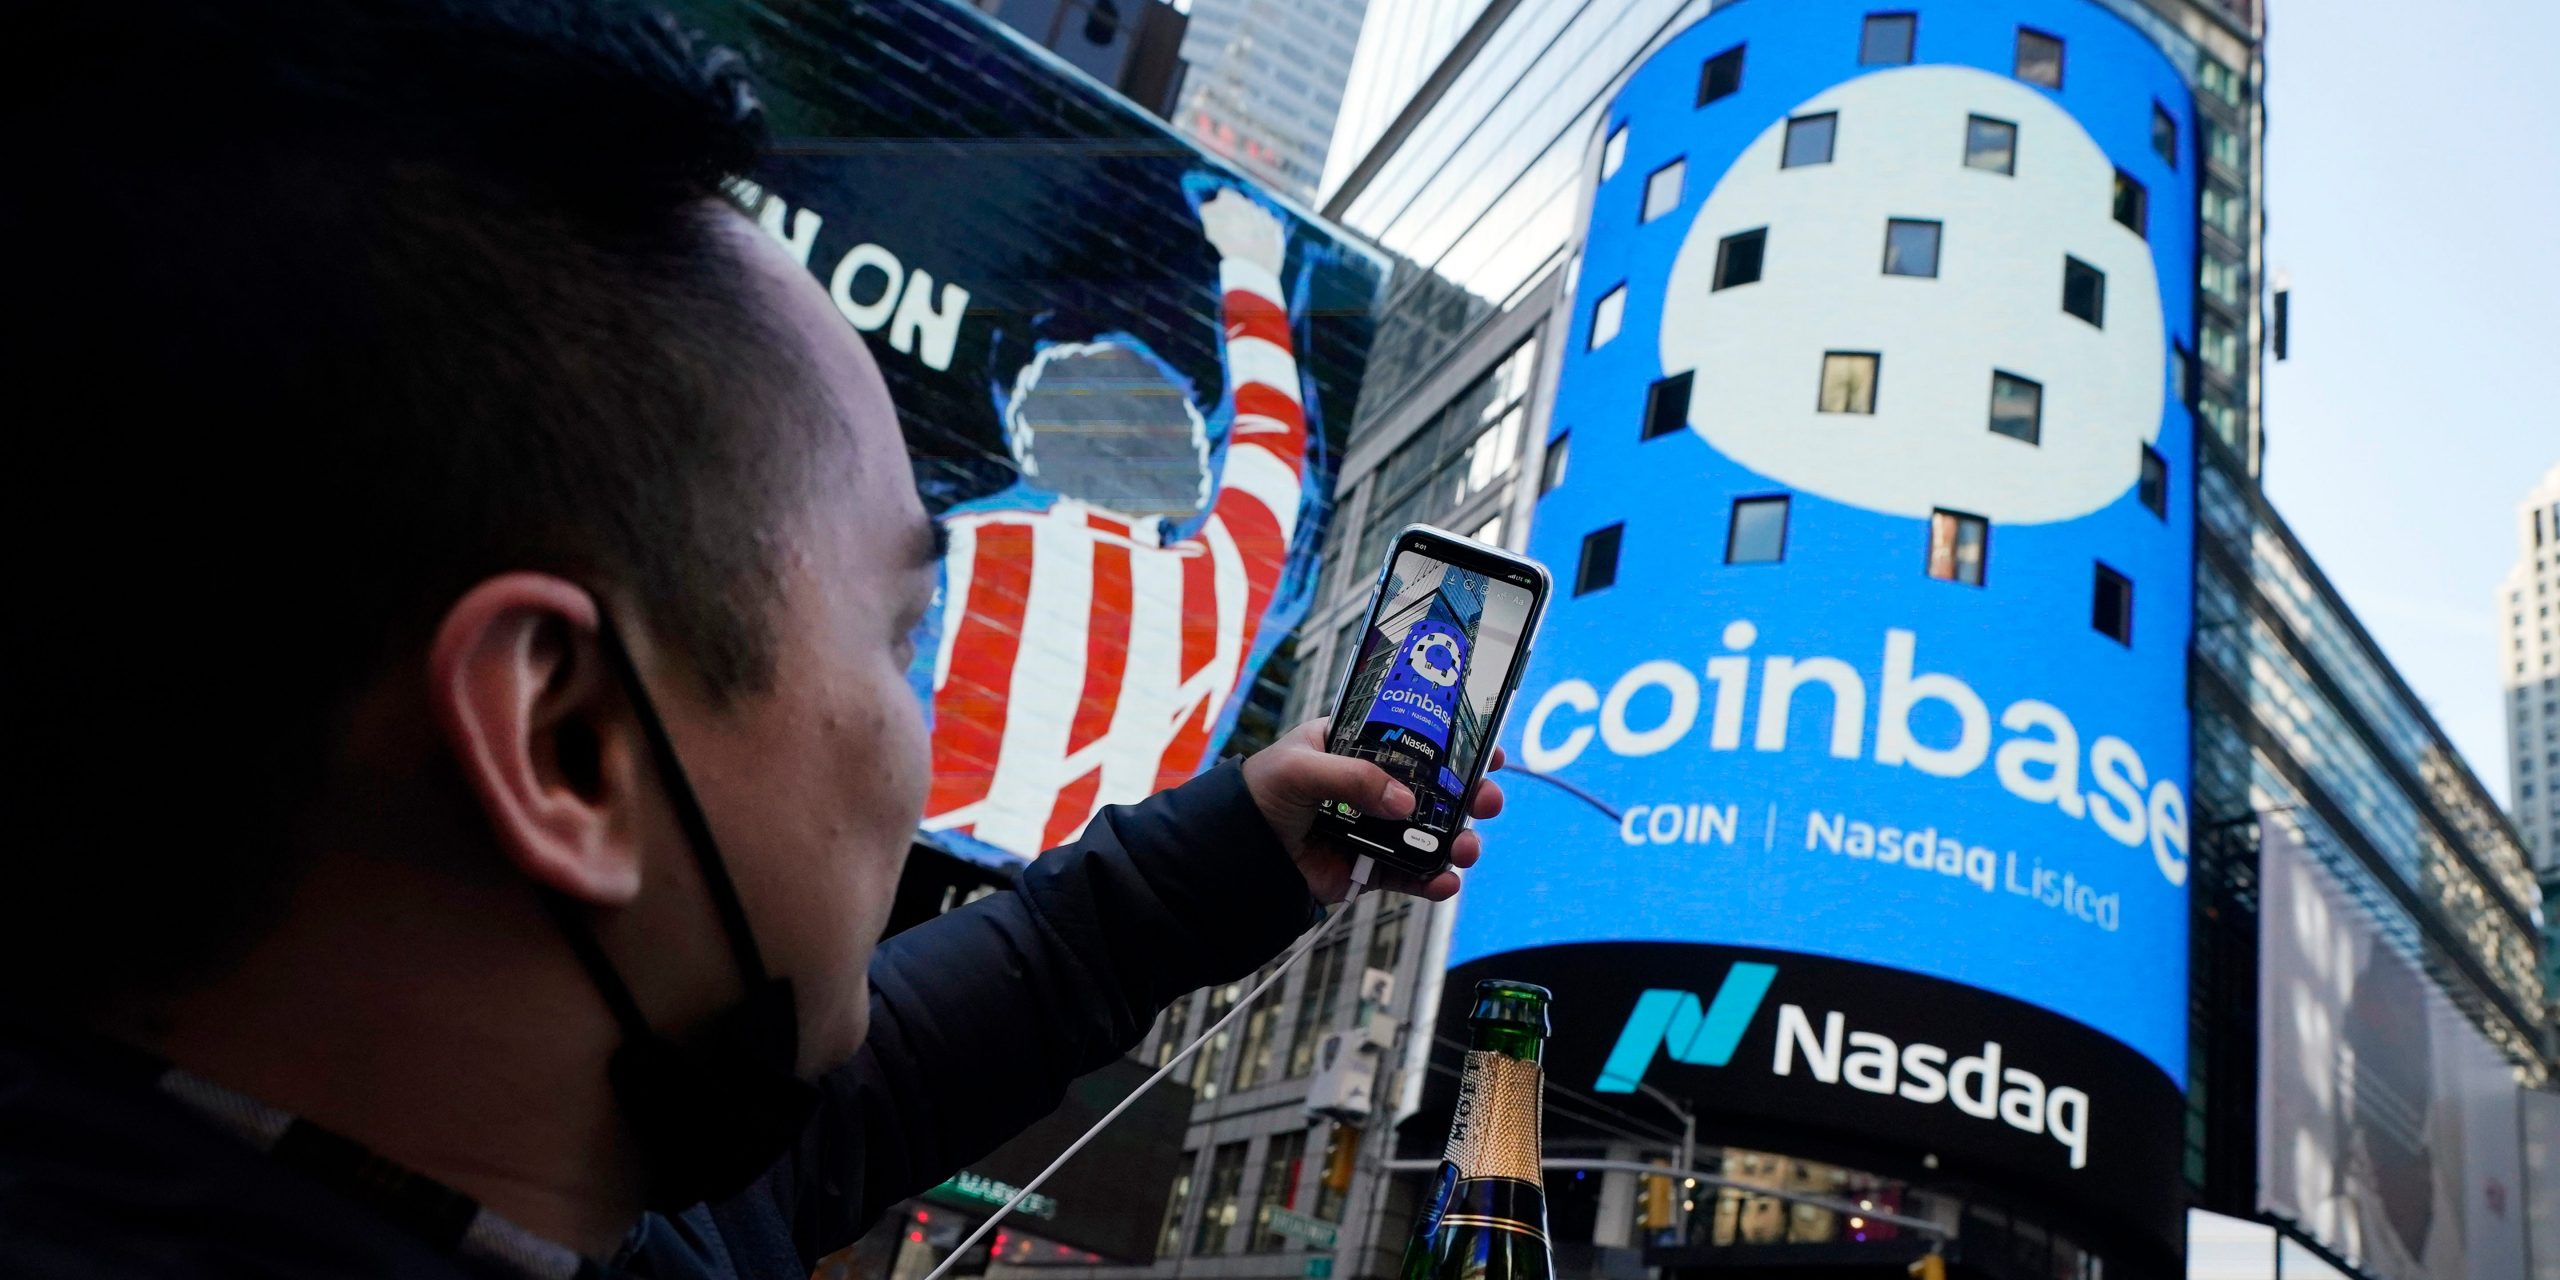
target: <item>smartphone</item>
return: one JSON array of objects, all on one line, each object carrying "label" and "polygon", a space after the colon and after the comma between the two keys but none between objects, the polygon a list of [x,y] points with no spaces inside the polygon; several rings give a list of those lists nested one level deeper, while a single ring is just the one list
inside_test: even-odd
[{"label": "smartphone", "polygon": [[1351,848],[1395,870],[1425,878],[1445,868],[1522,673],[1550,588],[1549,574],[1535,561],[1418,523],[1400,531],[1392,543],[1334,703],[1328,751],[1375,762],[1414,792],[1417,807],[1407,820],[1371,815],[1338,800],[1319,810],[1319,824]]}]

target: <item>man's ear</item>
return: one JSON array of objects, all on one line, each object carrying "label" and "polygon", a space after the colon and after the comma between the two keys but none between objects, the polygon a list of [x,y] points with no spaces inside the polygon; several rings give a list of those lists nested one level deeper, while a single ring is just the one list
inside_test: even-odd
[{"label": "man's ear", "polygon": [[546,574],[510,573],[479,582],[452,605],[438,625],[427,654],[427,693],[437,722],[463,776],[486,813],[500,850],[517,869],[540,885],[594,906],[625,906],[638,895],[642,873],[641,832],[647,828],[633,809],[643,792],[643,751],[627,695],[603,652],[598,602],[582,586]]}]

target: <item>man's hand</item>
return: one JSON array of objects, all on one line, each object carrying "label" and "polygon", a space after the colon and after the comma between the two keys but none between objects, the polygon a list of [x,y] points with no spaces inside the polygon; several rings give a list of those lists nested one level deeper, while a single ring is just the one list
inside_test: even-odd
[{"label": "man's hand", "polygon": [[[1328,718],[1304,723],[1242,763],[1243,778],[1259,809],[1296,863],[1319,902],[1338,903],[1349,890],[1349,873],[1354,854],[1335,842],[1311,839],[1319,804],[1344,800],[1374,815],[1402,818],[1414,810],[1414,794],[1372,762],[1327,753]],[[1382,871],[1375,886],[1437,901],[1454,896],[1460,885],[1459,870],[1474,865],[1481,853],[1481,838],[1471,827],[1458,835],[1450,848],[1452,867],[1427,880]],[[1498,745],[1468,809],[1477,820],[1494,818],[1504,806],[1503,792],[1490,774],[1504,766],[1504,754]]]},{"label": "man's hand", "polygon": [[1224,188],[1201,204],[1198,211],[1205,237],[1222,258],[1254,263],[1277,276],[1285,258],[1285,235],[1278,218],[1250,197],[1232,188]]}]

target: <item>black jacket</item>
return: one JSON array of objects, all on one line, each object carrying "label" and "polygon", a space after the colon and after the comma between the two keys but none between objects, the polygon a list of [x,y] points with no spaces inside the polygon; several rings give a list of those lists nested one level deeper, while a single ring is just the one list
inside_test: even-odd
[{"label": "black jacket", "polygon": [[[1138,805],[1105,809],[1079,841],[1035,860],[1010,888],[884,942],[872,963],[870,1033],[859,1055],[823,1080],[824,1104],[796,1150],[742,1195],[671,1218],[648,1217],[635,1229],[617,1265],[652,1280],[807,1277],[819,1258],[853,1241],[885,1208],[938,1182],[1057,1106],[1069,1082],[1133,1048],[1157,1013],[1178,994],[1242,976],[1286,946],[1315,916],[1306,886],[1228,764]],[[120,1071],[38,1036],[0,1039],[0,1275],[456,1277],[472,1273],[404,1230],[275,1162],[152,1089],[146,1074]]]}]

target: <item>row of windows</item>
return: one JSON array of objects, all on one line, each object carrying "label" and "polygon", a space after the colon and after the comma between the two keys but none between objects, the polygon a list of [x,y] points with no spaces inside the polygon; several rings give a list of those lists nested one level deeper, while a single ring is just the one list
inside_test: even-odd
[{"label": "row of windows", "polygon": [[[1965,167],[2014,177],[2020,128],[2015,122],[1969,113],[1964,130],[1962,163]],[[1820,112],[1788,119],[1779,155],[1782,170],[1832,164],[1839,130],[1838,112]],[[1638,222],[1647,223],[1678,209],[1685,183],[1685,156],[1671,160],[1647,176]],[[2147,187],[2138,179],[2119,169],[2114,173],[2111,197],[2113,218],[2137,234],[2147,236]],[[2206,194],[2205,221],[2238,240],[2245,231],[2245,204],[2238,195],[2209,184]],[[1610,140],[1622,153],[1623,125]]]},{"label": "row of windows", "polygon": [[[1867,15],[1860,35],[1859,58],[1860,65],[1901,65],[1913,62],[1918,15],[1907,13],[1884,13]],[[2027,26],[2017,27],[2012,72],[2018,80],[2058,91],[2064,86],[2065,42],[2059,37]],[[1704,106],[1738,92],[1742,82],[1746,45],[1736,45],[1707,59],[1702,66],[1695,105]]]},{"label": "row of windows", "polygon": [[[1823,353],[1816,411],[1823,413],[1871,415],[1876,412],[1881,356],[1875,352],[1831,351]],[[1996,368],[1991,375],[1987,429],[2033,446],[2041,443],[2041,382]],[[1676,432],[1688,423],[1694,376],[1684,372],[1656,381],[1648,390],[1641,438],[1648,440]]]},{"label": "row of windows", "polygon": [[[1861,65],[1901,65],[1915,60],[1918,14],[1898,11],[1866,14],[1857,48]],[[2063,81],[2066,48],[2062,38],[2022,25],[2017,29],[2013,73],[2021,80],[2059,90]],[[1966,165],[2011,174],[2016,162],[2016,125],[1976,115],[1967,121]],[[1790,119],[1781,167],[1829,162],[1838,125],[1835,113]],[[2248,304],[2243,268],[2208,241],[2198,280],[2206,296],[2230,312],[2243,312]],[[2245,245],[2251,226],[2245,195],[2209,180],[2199,195],[2202,224]],[[1740,90],[1747,46],[1738,44],[1707,59],[1701,67],[1697,101],[1701,107]],[[2242,441],[2242,412],[2231,394],[2220,388],[2205,388],[2187,397],[2207,426],[2236,448]],[[2197,81],[2208,97],[2236,111],[2246,110],[2247,88],[2240,73],[2208,56],[2198,57]],[[2209,119],[2200,121],[2207,160],[2232,174],[2245,170],[2244,136]],[[2120,171],[2115,176],[2112,211],[2119,222],[2147,237],[2147,192],[2139,181]],[[1685,164],[1677,160],[1649,177],[1642,220],[1649,221],[1676,207]],[[2180,144],[2177,118],[2154,100],[2150,141],[2155,152],[2173,168],[2178,167]],[[2242,372],[2236,337],[2225,325],[2224,350],[2208,350],[2210,366],[2225,382],[2237,382]],[[1601,172],[1603,181],[1615,173],[1626,150],[1627,128],[1623,123],[1605,139]]]},{"label": "row of windows", "polygon": [[[1883,274],[1923,278],[1937,278],[1944,223],[1936,220],[1893,218],[1887,220],[1882,263]],[[1711,280],[1711,292],[1759,282],[1763,278],[1768,228],[1762,227],[1727,236],[1720,240]],[[2102,270],[2076,257],[2065,254],[2062,273],[2061,310],[2096,327],[2104,328],[2106,277]],[[1595,310],[1591,345],[1597,347],[1615,335],[1623,314],[1623,301],[1614,290],[1600,301],[1607,307],[1605,327],[1601,310]]]},{"label": "row of windows", "polygon": [[[1985,585],[1989,558],[1990,523],[1986,517],[1939,508],[1931,516],[1922,567],[1929,578],[1975,586]],[[1724,563],[1731,565],[1777,563],[1785,558],[1791,498],[1785,494],[1737,498],[1730,507]],[[2132,638],[2134,593],[2132,580],[2102,562],[2093,562],[2090,616],[2092,629],[2129,646]],[[1586,534],[1579,548],[1573,592],[1578,598],[1615,584],[1625,531],[1623,521]]]},{"label": "row of windows", "polygon": [[[1172,1185],[1157,1251],[1159,1259],[1181,1255],[1212,1256],[1225,1253],[1240,1220],[1252,1226],[1243,1251],[1269,1254],[1287,1249],[1292,1241],[1270,1227],[1272,1209],[1306,1213],[1327,1222],[1341,1221],[1360,1143],[1358,1132],[1337,1124],[1326,1124],[1326,1146],[1309,1169],[1309,1129],[1273,1133],[1267,1140],[1253,1209],[1249,1216],[1241,1213],[1241,1188],[1250,1139],[1221,1144],[1210,1151],[1206,1178],[1201,1180],[1200,1214],[1187,1237],[1181,1227],[1190,1202],[1198,1150],[1184,1152],[1182,1168]],[[1312,1172],[1313,1196],[1300,1197],[1297,1187]]]}]

